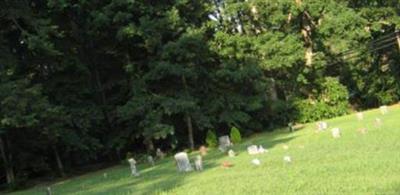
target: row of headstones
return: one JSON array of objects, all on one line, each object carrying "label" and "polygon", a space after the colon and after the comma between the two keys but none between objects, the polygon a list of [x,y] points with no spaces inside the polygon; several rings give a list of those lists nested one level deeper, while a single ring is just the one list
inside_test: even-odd
[{"label": "row of headstones", "polygon": [[[131,174],[133,176],[139,176],[140,174],[138,170],[137,169],[136,165],[137,163],[135,159],[133,158],[129,158],[128,160],[129,166],[130,164]],[[160,148],[157,148],[156,153],[157,158],[160,159],[162,159],[167,155],[163,152],[162,152]],[[155,166],[155,161],[153,157],[154,156],[149,155],[147,158],[148,163],[152,166]]]},{"label": "row of headstones", "polygon": [[[181,172],[185,172],[192,171],[193,169],[189,159],[188,154],[184,152],[181,152],[174,155],[178,171]],[[225,135],[218,138],[219,143],[219,147],[218,147],[220,151],[225,152],[233,145],[230,140],[229,136]],[[201,155],[197,155],[195,160],[194,167],[195,165],[195,170],[199,171],[203,170],[202,156],[206,153],[206,147],[202,147],[200,150]],[[260,154],[269,151],[260,146],[252,145],[247,148],[248,153],[251,155]],[[132,158],[128,160],[130,164],[131,168],[132,175],[138,176],[139,174],[136,168],[136,161]],[[316,123],[318,131],[324,131],[328,129],[328,125],[325,121],[321,121]],[[334,128],[330,131],[332,132],[332,137],[337,138],[341,138],[341,132],[339,128]],[[388,113],[388,109],[387,106],[381,106],[380,109],[381,113],[384,114]],[[157,149],[157,156],[162,158],[166,155],[161,152],[161,150]],[[232,150],[228,150],[228,156],[233,157],[237,154]],[[363,120],[363,113],[359,112],[356,115],[359,120]],[[154,166],[154,159],[149,155],[148,160],[151,165]],[[254,159],[251,163],[258,165],[261,163],[258,159]],[[283,161],[291,162],[290,156],[285,156]],[[381,123],[381,121],[378,117],[376,120],[377,123]]]}]

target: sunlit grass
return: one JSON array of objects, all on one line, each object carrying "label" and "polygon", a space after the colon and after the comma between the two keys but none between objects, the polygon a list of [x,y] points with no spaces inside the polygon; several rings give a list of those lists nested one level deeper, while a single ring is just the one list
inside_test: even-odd
[{"label": "sunlit grass", "polygon": [[[388,114],[383,115],[377,110],[365,111],[364,120],[358,121],[355,114],[328,120],[329,129],[325,132],[315,133],[315,124],[309,124],[301,130],[291,133],[286,130],[280,130],[270,133],[257,134],[246,140],[241,144],[234,146],[234,150],[238,153],[238,157],[232,158],[213,149],[204,159],[204,172],[177,173],[172,157],[157,163],[155,167],[144,165],[139,166],[141,177],[131,177],[128,165],[124,166],[118,166],[53,184],[53,194],[177,194],[309,194],[400,194],[400,106],[391,106]],[[262,145],[270,152],[253,156],[247,154],[246,147],[252,144]],[[14,194],[45,194],[45,186],[38,186],[28,190],[18,192]],[[342,137],[338,139],[333,139],[329,130],[335,126],[341,129]],[[227,169],[220,166],[223,161],[230,161],[234,166]],[[261,159],[261,165],[257,167],[250,163],[253,158]],[[291,156],[293,163],[287,164],[282,160],[285,155]],[[381,126],[375,124],[375,118],[379,118],[383,121]],[[363,134],[357,131],[361,128],[367,128],[367,133]],[[286,150],[282,148],[285,144],[290,147]],[[102,177],[107,172],[107,178]]]}]

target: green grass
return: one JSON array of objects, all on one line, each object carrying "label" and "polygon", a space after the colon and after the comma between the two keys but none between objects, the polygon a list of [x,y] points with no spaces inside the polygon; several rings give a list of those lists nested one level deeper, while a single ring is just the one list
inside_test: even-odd
[{"label": "green grass", "polygon": [[[355,115],[350,115],[333,119],[327,121],[330,128],[339,127],[342,132],[342,137],[338,139],[333,139],[329,131],[315,133],[315,124],[309,124],[304,128],[291,134],[285,130],[280,130],[270,133],[257,134],[247,139],[241,144],[234,146],[234,150],[240,153],[234,158],[230,158],[216,150],[211,151],[208,155],[204,157],[204,172],[177,173],[174,163],[171,157],[157,163],[155,167],[144,165],[139,166],[141,177],[131,177],[128,166],[118,166],[52,184],[53,194],[83,194],[87,195],[94,194],[208,194],[400,194],[400,106],[391,106],[387,115],[381,115],[378,109],[365,112],[363,121],[358,121]],[[265,154],[251,156],[246,153],[246,147],[252,144],[261,144],[270,151]],[[46,186],[38,186],[28,190],[16,192],[15,194],[44,194]],[[231,168],[225,169],[220,166],[223,161],[228,161],[235,165]],[[292,164],[284,164],[283,159],[284,155],[292,156]],[[257,167],[250,162],[254,157],[261,160],[262,164]],[[368,130],[367,134],[362,134],[356,130],[365,126]],[[375,120],[378,116],[383,122],[380,127],[375,125]],[[282,149],[284,144],[289,146],[288,150]],[[102,173],[107,173],[108,177],[104,178]],[[191,154],[192,158],[196,154]]]}]

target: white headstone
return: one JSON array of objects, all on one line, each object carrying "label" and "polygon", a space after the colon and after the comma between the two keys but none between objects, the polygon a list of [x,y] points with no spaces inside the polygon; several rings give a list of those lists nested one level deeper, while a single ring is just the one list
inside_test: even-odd
[{"label": "white headstone", "polygon": [[46,194],[48,195],[52,195],[52,192],[51,187],[47,187],[46,190]]},{"label": "white headstone", "polygon": [[288,150],[289,148],[289,146],[285,144],[284,143],[283,148],[284,150]]},{"label": "white headstone", "polygon": [[327,123],[323,121],[319,122],[317,122],[317,127],[319,131],[323,131],[327,129],[328,127]]},{"label": "white headstone", "polygon": [[137,170],[136,166],[136,162],[133,158],[129,158],[131,159],[128,159],[129,165],[130,163],[131,175],[134,176],[139,176],[139,172]]},{"label": "white headstone", "polygon": [[384,106],[380,106],[380,109],[379,107],[381,114],[385,114],[388,113],[388,108],[385,104]]},{"label": "white headstone", "polygon": [[188,172],[193,170],[188,157],[187,153],[183,152],[179,152],[181,153],[174,154],[176,155],[174,156],[177,166],[178,171],[181,172]]},{"label": "white headstone", "polygon": [[229,147],[233,145],[232,144],[230,140],[229,136],[225,135],[227,136],[223,136],[219,137],[219,150],[223,152],[226,152]]},{"label": "white headstone", "polygon": [[265,149],[264,149],[262,145],[259,145],[258,149],[258,153],[264,153],[269,151]]},{"label": "white headstone", "polygon": [[292,161],[290,156],[284,156],[283,161],[284,159],[284,162],[288,163],[292,162]]},{"label": "white headstone", "polygon": [[248,147],[247,146],[247,150],[250,155],[253,155],[258,154],[258,147],[256,145],[252,145]]},{"label": "white headstone", "polygon": [[382,124],[382,120],[380,118],[376,118],[375,121],[376,125],[379,126]]},{"label": "white headstone", "polygon": [[339,128],[333,128],[332,130],[332,134],[333,138],[340,138],[341,137],[341,133]]},{"label": "white headstone", "polygon": [[156,153],[157,158],[159,159],[163,159],[165,157],[165,153],[162,152],[160,148],[157,148]]},{"label": "white headstone", "polygon": [[202,171],[203,169],[202,159],[201,155],[197,155],[195,161],[195,169],[198,171]]},{"label": "white headstone", "polygon": [[262,162],[258,159],[254,159],[250,162],[253,162],[251,163],[257,166],[259,166],[261,163]]},{"label": "white headstone", "polygon": [[107,173],[103,173],[103,176],[106,180],[108,176],[108,174]]},{"label": "white headstone", "polygon": [[232,149],[228,151],[228,156],[231,157],[235,157],[236,154],[235,153]]},{"label": "white headstone", "polygon": [[364,116],[363,118],[363,113],[361,112],[357,112],[356,115],[358,120],[363,120]]},{"label": "white headstone", "polygon": [[151,166],[155,166],[155,164],[154,160],[152,156],[148,156],[147,158],[148,162]]}]

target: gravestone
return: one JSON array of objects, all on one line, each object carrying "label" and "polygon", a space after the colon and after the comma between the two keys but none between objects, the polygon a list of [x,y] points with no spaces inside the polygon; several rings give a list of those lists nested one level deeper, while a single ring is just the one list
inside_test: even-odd
[{"label": "gravestone", "polygon": [[232,144],[230,140],[229,136],[225,135],[227,136],[223,136],[219,137],[219,150],[223,152],[226,152],[229,147],[233,145]]},{"label": "gravestone", "polygon": [[383,115],[388,113],[388,108],[385,104],[384,106],[380,106],[380,109],[379,107],[381,114],[383,114]]},{"label": "gravestone", "polygon": [[256,145],[252,145],[248,147],[247,148],[248,154],[253,155],[258,154],[258,147]]},{"label": "gravestone", "polygon": [[262,145],[259,145],[258,149],[258,153],[263,153],[268,151],[264,149]]},{"label": "gravestone", "polygon": [[285,144],[282,146],[284,150],[288,150],[289,148],[289,146]]},{"label": "gravestone", "polygon": [[155,162],[153,157],[149,155],[147,158],[148,162],[151,166],[155,166]]},{"label": "gravestone", "polygon": [[105,179],[107,179],[108,175],[107,173],[103,173],[104,180]]},{"label": "gravestone", "polygon": [[129,158],[131,159],[128,159],[129,165],[130,163],[131,175],[134,176],[139,176],[139,172],[137,170],[136,166],[136,162],[133,158]]},{"label": "gravestone", "polygon": [[359,121],[363,120],[364,117],[362,112],[357,112],[356,114],[357,118]]},{"label": "gravestone", "polygon": [[327,129],[328,127],[327,123],[323,121],[319,122],[317,122],[317,127],[318,131],[323,131]]},{"label": "gravestone", "polygon": [[202,156],[205,156],[207,153],[207,149],[208,151],[207,147],[204,146],[200,146],[199,151]]},{"label": "gravestone", "polygon": [[202,157],[201,155],[197,155],[195,161],[195,168],[197,171],[201,171],[203,170]]},{"label": "gravestone", "polygon": [[284,161],[284,162],[288,163],[292,162],[291,157],[286,155],[286,157],[285,155],[283,159]]},{"label": "gravestone", "polygon": [[176,162],[177,168],[179,172],[188,172],[193,170],[193,169],[190,163],[187,153],[183,152],[182,152],[175,154],[175,156],[174,157]]},{"label": "gravestone", "polygon": [[235,153],[232,149],[228,151],[228,156],[231,157],[235,157],[236,154]]},{"label": "gravestone", "polygon": [[341,133],[339,128],[333,128],[332,130],[332,134],[333,138],[340,138],[341,137]]},{"label": "gravestone", "polygon": [[47,187],[46,190],[46,194],[48,195],[52,195],[52,192],[51,187]]},{"label": "gravestone", "polygon": [[159,159],[163,159],[165,157],[165,153],[160,150],[162,149],[158,148],[157,147],[156,154],[157,158]]},{"label": "gravestone", "polygon": [[261,163],[262,162],[258,159],[254,159],[250,162],[253,162],[251,163],[257,166],[259,166]]}]

